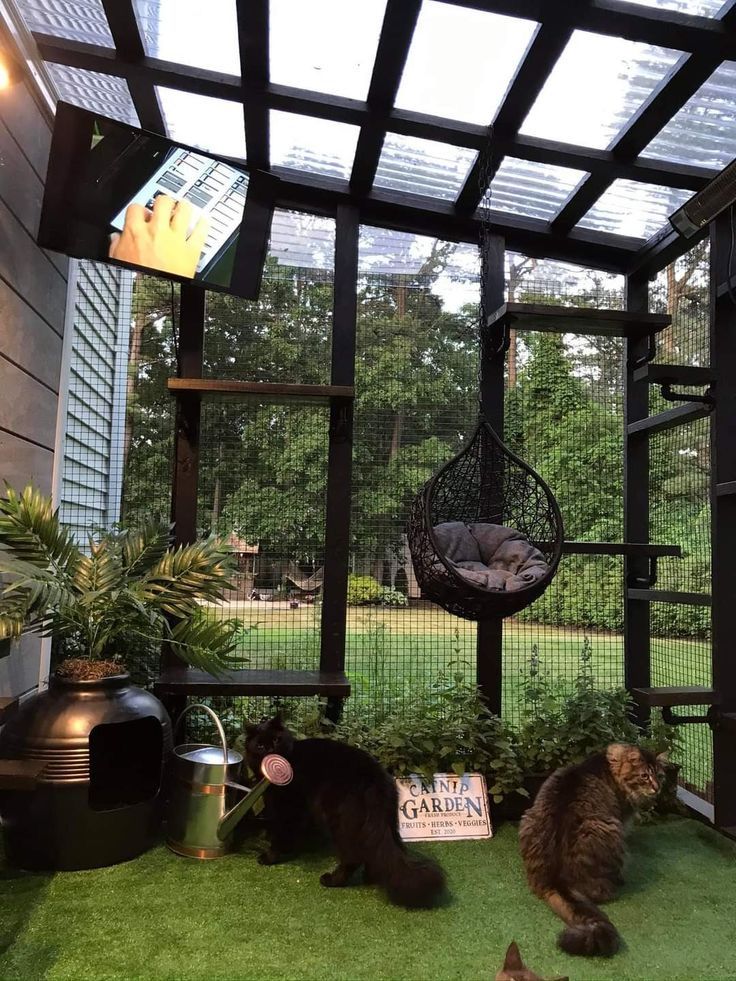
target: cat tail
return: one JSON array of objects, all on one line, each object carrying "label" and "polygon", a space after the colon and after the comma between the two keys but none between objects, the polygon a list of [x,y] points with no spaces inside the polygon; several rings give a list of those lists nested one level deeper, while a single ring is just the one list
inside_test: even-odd
[{"label": "cat tail", "polygon": [[567,925],[558,938],[559,948],[572,955],[611,957],[620,947],[620,937],[616,929],[604,912],[592,903],[578,896],[573,892],[560,887],[546,892],[544,898],[551,908]]},{"label": "cat tail", "polygon": [[384,888],[390,901],[395,904],[409,908],[431,908],[445,889],[445,874],[439,865],[427,858],[410,855],[396,833],[388,827],[382,834],[373,853],[369,871],[371,878]]}]

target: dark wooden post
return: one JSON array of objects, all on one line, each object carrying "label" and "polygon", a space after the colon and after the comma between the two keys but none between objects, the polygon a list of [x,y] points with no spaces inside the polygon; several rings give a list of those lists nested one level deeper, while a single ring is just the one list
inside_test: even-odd
[{"label": "dark wooden post", "polygon": [[[634,369],[647,358],[650,339],[646,336],[625,340],[624,423],[624,458],[623,462],[624,504],[624,542],[649,543],[649,445],[647,432],[629,436],[627,426],[649,416],[649,385],[646,379],[634,381]],[[650,610],[648,602],[629,598],[628,590],[649,581],[649,558],[629,555],[624,558],[624,681],[627,689],[650,686]],[[626,286],[627,311],[648,313],[648,279],[628,276]],[[645,724],[649,714],[648,708],[641,706],[636,709],[638,724]]]},{"label": "dark wooden post", "polygon": [[[500,715],[502,708],[503,662],[503,622],[501,618],[478,622],[476,652],[476,679],[489,710]],[[502,438],[504,430],[504,371],[505,357],[503,351],[497,351],[496,337],[491,337],[488,345],[481,345],[480,382],[480,399],[485,418]],[[485,251],[483,279],[485,286],[482,308],[489,316],[504,303],[505,295],[504,273],[505,241],[501,236],[491,236]],[[481,325],[481,330],[485,333],[485,325]]]},{"label": "dark wooden post", "polygon": [[[197,535],[197,506],[200,426],[200,393],[177,392],[171,516],[176,544],[183,545],[195,542]],[[201,377],[203,360],[205,301],[205,290],[192,284],[182,284],[180,295],[179,334],[179,357],[178,372],[181,377]],[[186,696],[169,696],[166,707],[174,718],[185,705]],[[165,643],[162,653],[162,666],[167,667],[182,663]]]},{"label": "dark wooden post", "polygon": [[715,379],[714,389],[716,405],[711,432],[712,583],[712,663],[713,687],[721,699],[720,711],[730,716],[729,724],[716,724],[713,735],[714,765],[714,804],[716,825],[736,835],[736,658],[734,654],[734,638],[736,634],[736,603],[734,599],[733,557],[736,552],[736,310],[726,285],[732,272],[728,269],[731,240],[731,217],[727,211],[715,221],[711,229],[711,364]]},{"label": "dark wooden post", "polygon": [[[343,672],[345,661],[346,625],[353,431],[353,399],[332,397],[330,403],[329,443],[326,506],[325,550],[320,663],[320,670],[324,672]],[[353,386],[355,377],[355,363],[359,222],[357,209],[351,206],[339,206],[337,211],[335,257],[331,374],[331,384]],[[329,699],[328,713],[334,720],[340,715],[341,699]]]}]

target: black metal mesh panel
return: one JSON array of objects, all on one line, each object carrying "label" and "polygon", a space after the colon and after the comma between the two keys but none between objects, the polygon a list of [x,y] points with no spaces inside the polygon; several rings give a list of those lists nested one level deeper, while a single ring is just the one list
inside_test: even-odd
[{"label": "black metal mesh panel", "polygon": [[[653,540],[682,545],[683,558],[659,559],[656,588],[709,595],[711,587],[711,518],[709,496],[710,468],[710,418],[705,418],[653,436],[650,441],[650,479],[651,493],[650,532]],[[658,337],[655,361],[661,363],[708,367],[710,358],[709,341],[709,244],[707,239],[662,272],[650,287],[650,311],[670,313],[674,324]],[[708,606],[656,603],[651,604],[651,627],[652,683],[656,685],[711,685],[711,612]],[[712,735],[706,724],[682,726],[683,746],[680,756],[683,786],[712,801]],[[665,411],[673,404],[663,399],[657,386],[650,390],[650,414]],[[687,708],[687,714],[705,714],[706,706]],[[703,387],[680,390],[686,393],[702,393]]]},{"label": "black metal mesh panel", "polygon": [[259,300],[251,301],[216,293],[208,293],[203,375],[207,377],[263,382],[326,384],[330,382],[330,354],[333,294],[334,221],[278,210],[274,217],[269,253],[266,263]]},{"label": "black metal mesh panel", "polygon": [[167,379],[176,374],[175,334],[172,325],[179,325],[179,290],[170,283],[154,277],[138,276],[133,279],[129,352],[124,400],[125,425],[121,457],[122,479],[121,524],[131,527],[154,515],[167,522],[170,516],[174,453],[175,404],[167,388]]},{"label": "black metal mesh panel", "polygon": [[[452,664],[472,679],[475,668],[475,625],[449,615],[439,607],[420,599],[404,532],[411,504],[422,484],[458,451],[476,424],[478,383],[477,256],[451,244],[362,229],[357,342],[351,565],[347,630],[347,666],[354,692],[346,710],[397,713]],[[467,260],[464,272],[456,271],[459,257]]]},{"label": "black metal mesh panel", "polygon": [[280,405],[229,397],[206,399],[202,403],[198,513],[201,533],[215,532],[229,539],[238,568],[227,603],[216,612],[239,617],[243,623],[237,653],[243,660],[243,667],[316,669],[319,664],[320,627],[319,608],[310,592],[299,592],[297,584],[306,582],[323,567],[328,419],[328,408],[296,404]]},{"label": "black metal mesh panel", "polygon": [[[505,439],[512,449],[537,470],[555,494],[563,516],[566,540],[621,542],[623,529],[623,406],[623,342],[618,339],[518,332],[512,337],[508,360]],[[504,714],[515,721],[524,715],[524,685],[531,669],[539,671],[548,681],[565,690],[588,663],[597,687],[605,688],[623,685],[623,559],[615,556],[563,555],[554,580],[541,598],[504,625]],[[509,297],[516,301],[615,309],[623,307],[623,288],[619,277],[593,275],[571,267],[555,269],[555,279],[537,279],[534,261],[511,255],[507,286]]]},{"label": "black metal mesh panel", "polygon": [[[650,312],[667,313],[672,316],[672,326],[661,332],[657,339],[656,362],[661,363],[702,366],[708,366],[710,362],[709,339],[709,266],[710,246],[707,238],[661,272],[650,285]],[[656,388],[652,393],[656,398]]]}]

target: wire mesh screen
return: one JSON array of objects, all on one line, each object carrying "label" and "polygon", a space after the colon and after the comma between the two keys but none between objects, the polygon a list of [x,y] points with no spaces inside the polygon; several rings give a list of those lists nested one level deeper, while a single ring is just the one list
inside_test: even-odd
[{"label": "wire mesh screen", "polygon": [[[622,540],[623,522],[622,398],[623,343],[620,339],[524,332],[513,332],[507,361],[505,437],[511,448],[539,472],[554,492],[564,518],[566,540],[615,542]],[[570,690],[580,672],[589,671],[597,688],[619,687],[623,682],[623,560],[615,556],[563,555],[556,577],[544,595],[504,627],[504,712],[516,722],[526,713],[524,695],[530,671],[536,672],[562,690]],[[555,271],[555,279],[541,279],[536,261],[511,255],[507,280],[508,297],[515,301],[597,308],[622,308],[622,283],[619,277],[592,275],[583,270],[566,267]]]},{"label": "wire mesh screen", "polygon": [[88,535],[119,524],[132,525],[154,514],[169,519],[173,457],[174,408],[166,388],[166,379],[176,372],[172,320],[178,319],[178,292],[169,282],[83,261],[79,265],[68,389],[60,515],[83,545]]},{"label": "wire mesh screen", "polygon": [[347,711],[362,709],[377,716],[390,713],[398,714],[443,672],[458,668],[470,679],[474,677],[475,627],[420,599],[404,532],[414,495],[431,474],[455,454],[475,426],[477,414],[478,329],[478,259],[473,251],[439,241],[392,234],[389,240],[378,229],[361,229],[354,444],[351,569],[348,598],[347,667],[354,689]]},{"label": "wire mesh screen", "polygon": [[328,408],[289,404],[283,405],[225,397],[205,400],[202,404],[198,512],[201,533],[214,532],[227,538],[235,555],[237,570],[226,604],[213,611],[217,615],[237,616],[243,623],[236,652],[245,668],[316,669],[319,665],[320,624],[316,601],[324,559],[324,543]]},{"label": "wire mesh screen", "polygon": [[[707,598],[711,589],[711,518],[709,496],[710,470],[710,419],[706,417],[650,437],[650,532],[653,540],[682,546],[683,558],[659,559],[657,589],[691,593]],[[658,336],[656,362],[694,366],[709,366],[709,244],[706,239],[660,274],[650,287],[650,310],[671,314],[673,325]],[[651,605],[651,634],[652,683],[656,685],[711,685],[711,615],[709,606],[686,603],[655,603]],[[682,726],[683,746],[680,754],[683,786],[712,802],[712,737],[707,725]],[[653,385],[650,394],[651,415],[673,407]],[[707,706],[688,708],[688,714],[705,714]],[[702,387],[683,389],[683,393],[702,393]]]},{"label": "wire mesh screen", "polygon": [[179,291],[169,282],[156,278],[135,275],[132,290],[129,348],[124,394],[124,428],[121,458],[122,476],[122,497],[121,524],[131,528],[153,515],[166,522],[170,518],[174,452],[175,404],[167,389],[167,379],[176,375],[175,325],[179,324]]},{"label": "wire mesh screen", "polygon": [[[476,627],[421,599],[403,531],[417,489],[459,450],[476,426],[478,378],[478,283],[476,250],[442,241],[361,230],[350,570],[347,616],[346,668],[354,689],[345,711],[376,718],[404,713],[441,674],[456,670],[474,678]],[[329,412],[327,406],[208,396],[202,402],[198,531],[225,535],[235,552],[237,572],[225,606],[211,615],[237,615],[241,621],[237,652],[244,667],[315,669],[319,664]],[[82,530],[119,521],[131,526],[152,513],[169,516],[175,410],[165,380],[176,373],[177,292],[168,282],[89,266],[80,282],[64,474],[65,521]],[[622,539],[623,344],[618,339],[516,333],[507,358],[505,441],[548,482],[562,509],[568,540],[617,541]],[[322,223],[311,268],[287,265],[299,236],[299,216],[290,216],[273,242],[259,301],[249,302],[218,294],[208,297],[204,355],[206,376],[251,381],[323,383],[329,380],[333,276],[327,257],[334,243],[333,225]],[[523,719],[530,671],[552,678],[558,688],[570,688],[582,670],[592,673],[596,687],[607,688],[623,683],[623,561],[620,557],[565,555],[546,595],[504,624],[504,714],[511,723]],[[658,588],[708,594],[710,580],[708,419],[703,419],[651,437],[651,540],[682,545],[685,558],[660,560]],[[652,603],[652,672],[654,685],[710,683],[709,611],[706,606]],[[684,258],[652,288],[652,307],[674,311],[675,326],[660,343],[678,363],[707,363],[707,253]],[[543,269],[533,260],[510,255],[506,278],[509,299],[580,306],[622,307],[622,281],[566,267]],[[707,795],[711,776],[710,736],[704,726],[686,729],[683,780],[688,787]],[[243,718],[270,709],[271,703],[216,699],[233,733],[240,730]],[[651,411],[662,411],[662,398],[653,392]],[[299,261],[310,261],[302,243]]]}]

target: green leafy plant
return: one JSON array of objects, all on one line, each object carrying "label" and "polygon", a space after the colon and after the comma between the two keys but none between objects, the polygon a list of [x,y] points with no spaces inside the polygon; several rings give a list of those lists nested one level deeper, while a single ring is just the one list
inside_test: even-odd
[{"label": "green leafy plant", "polygon": [[559,681],[549,680],[543,669],[536,644],[532,649],[526,676],[524,680],[525,716],[519,729],[519,750],[521,766],[526,774],[545,774],[561,766],[576,762],[614,742],[637,742],[640,733],[631,718],[632,704],[630,697],[624,689],[603,689],[596,687],[592,664],[592,644],[586,635],[579,656],[578,674],[571,690],[566,690]]},{"label": "green leafy plant", "polygon": [[394,775],[403,776],[415,773],[429,779],[436,772],[450,772],[460,775],[466,772],[480,772],[486,776],[490,792],[497,803],[514,790],[523,793],[521,772],[516,755],[514,734],[485,706],[475,685],[466,681],[462,671],[451,673],[441,672],[432,683],[412,691],[411,704],[385,706],[383,714],[375,719],[363,714],[342,721],[335,729],[336,736],[371,753]]},{"label": "green leafy plant", "polygon": [[377,580],[370,576],[364,576],[350,575],[348,581],[348,586],[347,599],[348,605],[364,605],[379,603],[384,589]]},{"label": "green leafy plant", "polygon": [[378,601],[381,605],[399,607],[404,607],[408,606],[408,599],[406,595],[398,590],[388,587],[383,587],[380,594]]},{"label": "green leafy plant", "polygon": [[61,524],[50,500],[28,485],[21,494],[9,487],[0,502],[0,639],[17,637],[29,628],[54,637],[66,655],[94,661],[125,659],[127,648],[166,641],[177,655],[193,666],[218,674],[230,664],[241,625],[238,620],[208,616],[201,603],[219,601],[229,586],[230,560],[224,545],[212,538],[179,548],[170,548],[170,530],[157,522],[147,522],[138,529],[106,531],[90,537],[84,551]]}]

